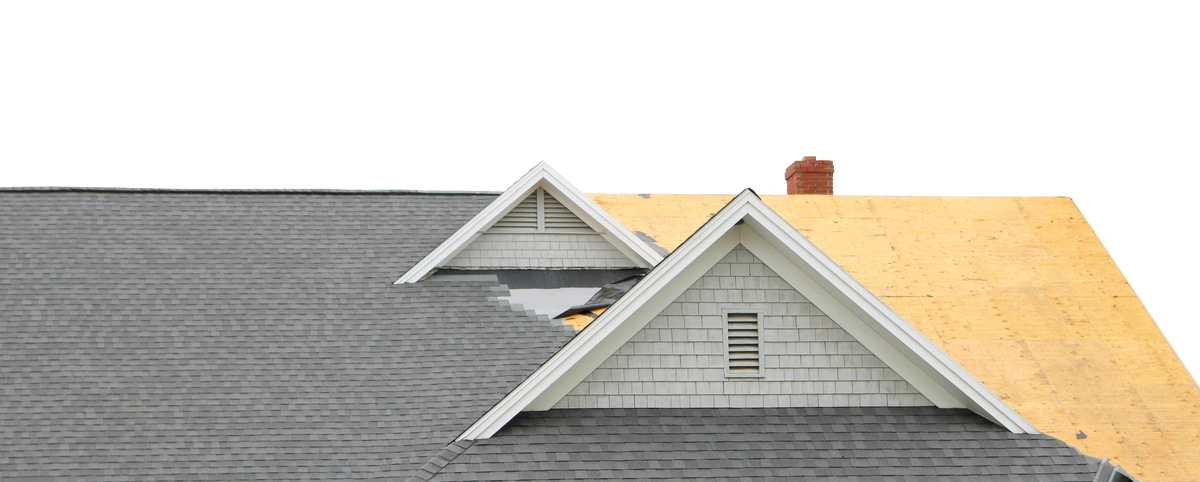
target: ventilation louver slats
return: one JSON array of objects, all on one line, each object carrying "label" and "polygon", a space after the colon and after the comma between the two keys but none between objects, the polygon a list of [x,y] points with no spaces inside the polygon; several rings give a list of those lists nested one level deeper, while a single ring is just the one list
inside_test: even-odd
[{"label": "ventilation louver slats", "polygon": [[546,231],[554,231],[563,232],[567,231],[578,232],[592,232],[591,228],[582,220],[556,199],[548,193],[545,193],[543,202],[544,224]]},{"label": "ventilation louver slats", "polygon": [[758,316],[753,313],[728,313],[727,318],[727,345],[728,367],[730,375],[757,375],[761,373],[761,365]]},{"label": "ventilation louver slats", "polygon": [[537,192],[535,191],[523,200],[508,213],[495,223],[496,224],[492,227],[498,231],[511,232],[536,232],[538,228]]},{"label": "ventilation louver slats", "polygon": [[508,213],[495,223],[491,229],[492,232],[511,233],[533,233],[538,232],[561,233],[591,233],[595,231],[568,208],[543,189],[537,189],[518,204]]}]

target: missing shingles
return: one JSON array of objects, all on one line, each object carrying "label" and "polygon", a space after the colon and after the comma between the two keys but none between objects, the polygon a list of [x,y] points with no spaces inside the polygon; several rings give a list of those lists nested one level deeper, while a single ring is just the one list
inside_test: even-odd
[{"label": "missing shingles", "polygon": [[543,320],[548,322],[552,321],[549,316],[541,314],[537,312],[511,300],[511,293],[505,286],[502,291],[505,293],[505,296],[493,297],[489,296],[487,300],[506,306],[512,311],[533,319]]},{"label": "missing shingles", "polygon": [[499,297],[489,297],[489,299],[530,320],[537,320],[572,335],[577,331],[573,328],[554,316],[575,302],[588,299],[595,294],[596,288],[562,288],[550,290],[540,289],[512,290],[510,286],[508,291],[498,290]]}]

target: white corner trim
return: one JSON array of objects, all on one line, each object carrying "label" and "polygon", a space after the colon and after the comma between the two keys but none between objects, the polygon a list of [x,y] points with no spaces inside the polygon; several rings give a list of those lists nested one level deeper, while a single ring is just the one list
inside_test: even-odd
[{"label": "white corner trim", "polygon": [[878,355],[904,377],[936,405],[947,408],[966,407],[1015,433],[1037,433],[1036,429],[982,385],[813,245],[748,189],[739,194],[624,295],[459,436],[458,441],[490,438],[522,410],[548,410],[648,323],[659,312],[738,244],[744,245],[794,287],[818,293],[813,302],[835,321],[844,322],[856,331]]},{"label": "white corner trim", "polygon": [[502,218],[505,214],[536,189],[540,187],[551,193],[555,198],[632,260],[646,268],[654,266],[664,258],[646,244],[571,184],[544,162],[540,162],[500,195],[491,203],[402,275],[394,284],[414,283],[421,280],[444,263],[452,259],[481,234]]}]

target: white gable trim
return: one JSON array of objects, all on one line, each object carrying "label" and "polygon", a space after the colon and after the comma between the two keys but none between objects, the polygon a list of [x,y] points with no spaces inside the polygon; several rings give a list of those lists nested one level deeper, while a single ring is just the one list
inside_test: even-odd
[{"label": "white gable trim", "polygon": [[505,191],[496,199],[400,277],[394,284],[412,283],[423,279],[440,266],[452,259],[518,204],[538,188],[542,188],[633,261],[642,267],[649,268],[660,262],[663,258],[634,234],[610,216],[589,198],[564,179],[545,162],[541,162]]},{"label": "white gable trim", "polygon": [[743,245],[806,297],[936,405],[943,408],[968,408],[1015,433],[1037,433],[1036,429],[1017,414],[819,250],[766,205],[749,189],[738,195],[635,286],[459,436],[459,440],[489,438],[522,410],[548,410],[738,244]]}]

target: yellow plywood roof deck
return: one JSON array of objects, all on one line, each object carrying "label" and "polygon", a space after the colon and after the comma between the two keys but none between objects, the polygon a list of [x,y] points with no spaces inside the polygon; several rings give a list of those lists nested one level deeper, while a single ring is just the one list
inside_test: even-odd
[{"label": "yellow plywood roof deck", "polygon": [[[793,195],[761,197],[771,208],[1042,432],[1061,439],[1092,456],[1110,457],[1141,481],[1200,480],[1200,391],[1074,203],[1063,197],[1014,198]],[[730,195],[595,195],[591,198],[632,231],[644,233],[672,251],[734,196]]]}]

